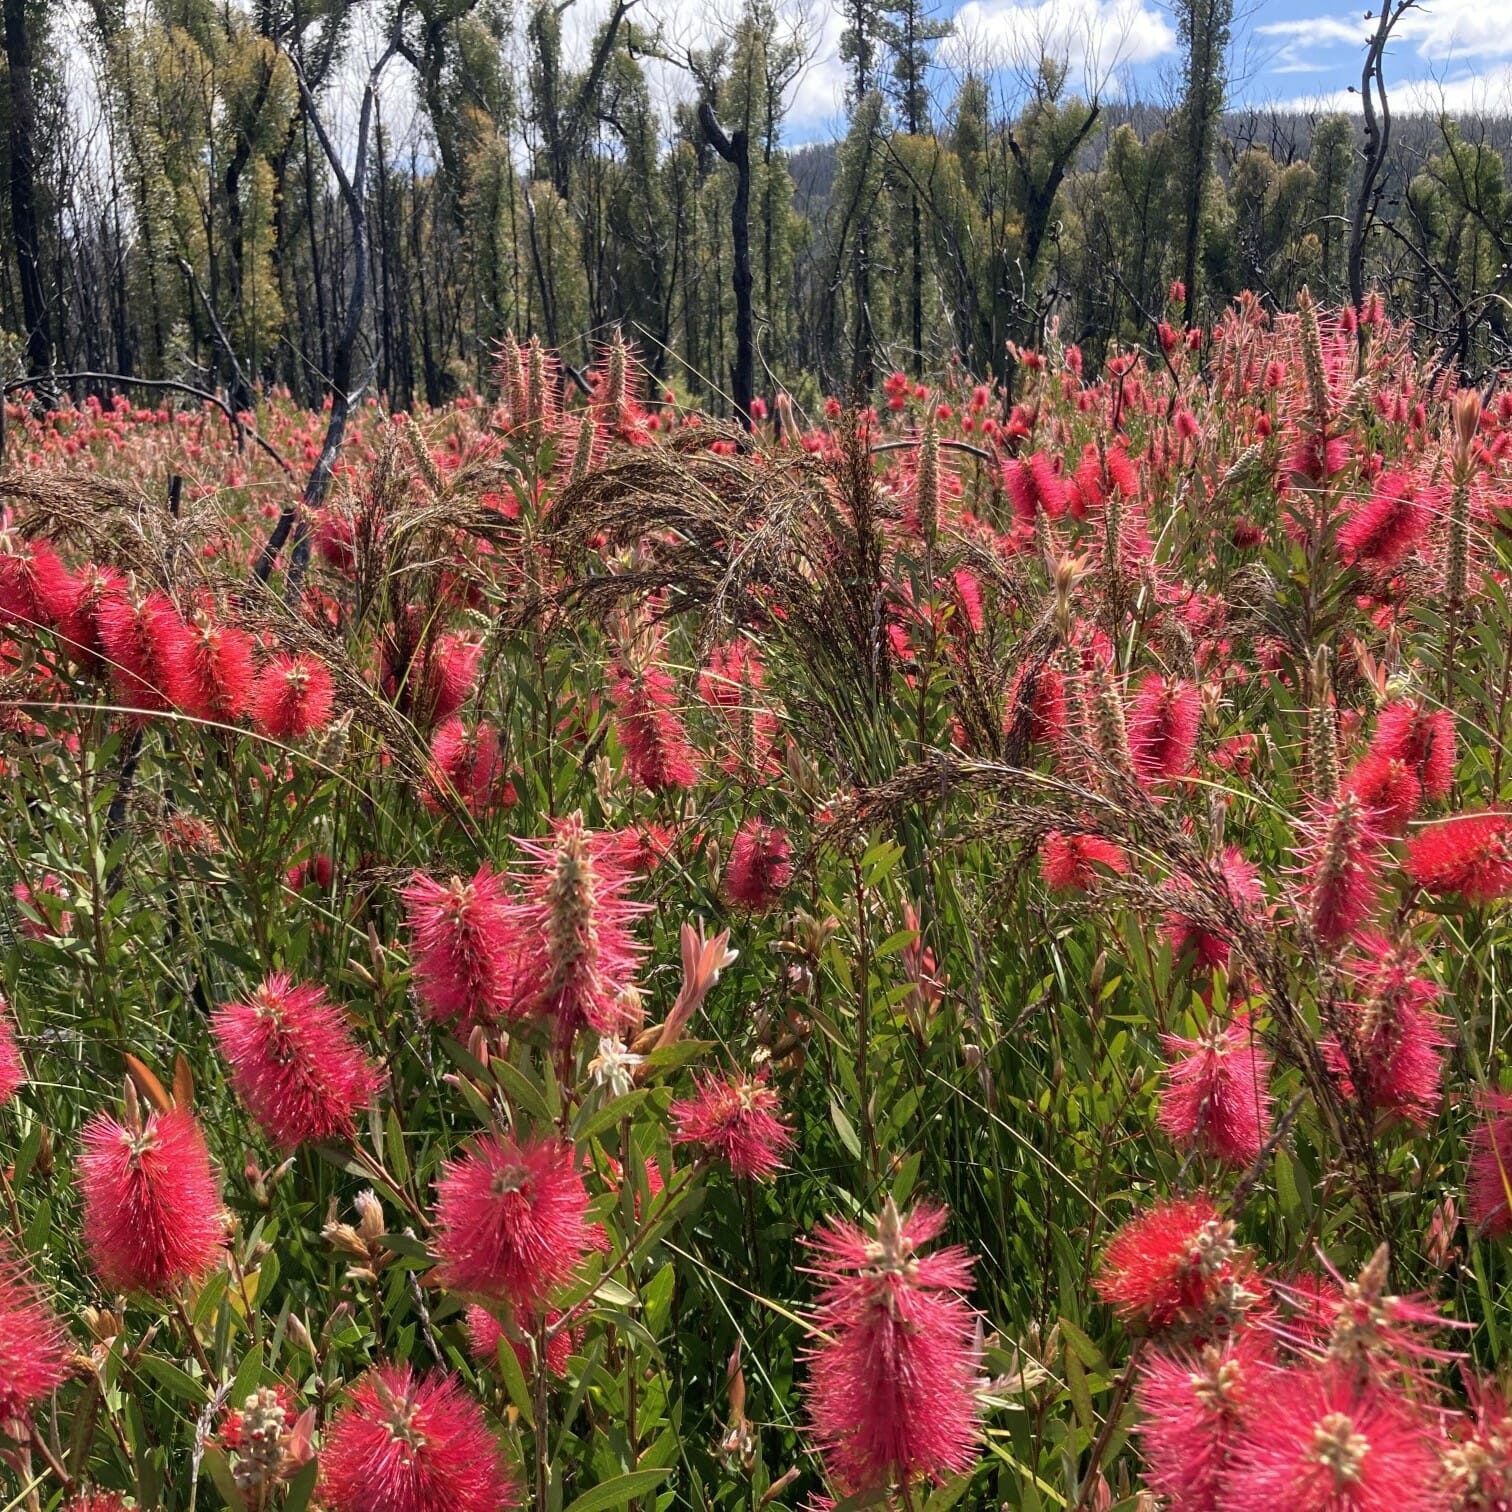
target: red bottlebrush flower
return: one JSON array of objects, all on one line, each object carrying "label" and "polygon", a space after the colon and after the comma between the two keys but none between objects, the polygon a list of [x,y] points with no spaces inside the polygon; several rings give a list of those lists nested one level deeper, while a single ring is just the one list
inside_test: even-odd
[{"label": "red bottlebrush flower", "polygon": [[97,1491],[76,1497],[64,1504],[63,1512],[130,1512],[128,1505],[119,1493]]},{"label": "red bottlebrush flower", "polygon": [[588,1195],[570,1145],[547,1139],[521,1145],[508,1138],[484,1136],[461,1158],[447,1162],[437,1186],[433,1247],[440,1262],[442,1283],[454,1290],[507,1302],[521,1310],[536,1310],[555,1288],[572,1278],[592,1240],[587,1215]]},{"label": "red bottlebrush flower", "polygon": [[251,698],[254,673],[254,643],[251,636],[232,626],[206,622],[196,624],[190,632],[188,653],[185,660],[186,711],[201,719],[228,724],[237,722],[246,711]]},{"label": "red bottlebrush flower", "polygon": [[783,1166],[782,1157],[794,1142],[791,1130],[778,1113],[781,1101],[762,1075],[754,1078],[736,1076],[726,1080],[710,1077],[697,1079],[697,1096],[672,1102],[669,1113],[675,1128],[673,1143],[700,1145],[707,1155],[726,1164],[736,1177],[767,1181]]},{"label": "red bottlebrush flower", "polygon": [[1442,800],[1452,790],[1456,760],[1456,741],[1453,714],[1447,709],[1429,710],[1416,700],[1401,700],[1388,705],[1380,711],[1371,750],[1377,755],[1400,760],[1411,766],[1421,785],[1424,797],[1431,800]]},{"label": "red bottlebrush flower", "polygon": [[1128,863],[1121,848],[1113,842],[1095,834],[1052,830],[1046,834],[1040,845],[1039,857],[1041,874],[1047,886],[1058,893],[1077,893],[1089,891],[1094,887],[1101,868],[1121,876],[1128,873]]},{"label": "red bottlebrush flower", "polygon": [[0,1107],[9,1102],[16,1092],[28,1079],[16,1039],[12,1010],[4,998],[0,996]]},{"label": "red bottlebrush flower", "polygon": [[440,1371],[417,1377],[407,1364],[376,1367],[353,1388],[350,1398],[331,1422],[320,1457],[319,1498],[333,1512],[496,1512],[519,1505],[519,1492],[482,1410],[455,1377]]},{"label": "red bottlebrush flower", "polygon": [[1404,867],[1414,882],[1434,896],[1458,895],[1472,905],[1489,902],[1512,893],[1512,814],[1484,811],[1457,815],[1421,829],[1409,842]]},{"label": "red bottlebrush flower", "polygon": [[529,1012],[528,989],[530,978],[523,967],[521,940],[515,929],[512,906],[499,876],[485,862],[468,883],[455,876],[443,884],[417,871],[403,893],[412,945],[417,992],[427,1013],[433,1020],[470,1027],[490,1025],[500,1018],[521,1018]]},{"label": "red bottlebrush flower", "polygon": [[1436,1009],[1439,991],[1434,981],[1417,973],[1421,958],[1409,941],[1395,943],[1378,934],[1365,933],[1356,940],[1356,952],[1347,965],[1357,986],[1358,998],[1344,1006],[1344,1035],[1327,1039],[1322,1047],[1326,1062],[1348,1096],[1358,1097],[1374,1111],[1399,1116],[1422,1127],[1433,1118],[1440,1102],[1444,1052],[1451,1041],[1443,1019]]},{"label": "red bottlebrush flower", "polygon": [[1271,1062],[1246,1021],[1224,1029],[1216,1024],[1202,1041],[1165,1036],[1165,1048],[1172,1061],[1165,1074],[1159,1117],[1160,1128],[1180,1147],[1198,1149],[1228,1164],[1243,1166],[1255,1161],[1272,1131],[1272,1113],[1268,1084]]},{"label": "red bottlebrush flower", "polygon": [[125,707],[148,714],[186,705],[191,695],[188,668],[191,635],[171,601],[162,592],[155,590],[138,599],[124,593],[107,595],[99,602],[95,618],[102,652],[109,665],[117,697]]},{"label": "red bottlebrush flower", "polygon": [[299,892],[311,886],[324,893],[330,890],[334,875],[334,867],[332,859],[328,853],[322,852],[297,863],[285,873],[286,884],[292,891]]},{"label": "red bottlebrush flower", "polygon": [[1067,723],[1067,706],[1064,674],[1052,663],[1024,663],[1015,675],[1006,700],[1008,713],[1006,727],[1010,735],[1019,734],[1038,744],[1055,744],[1064,736]]},{"label": "red bottlebrush flower", "polygon": [[252,716],[259,730],[270,738],[284,742],[295,741],[326,728],[331,720],[334,701],[334,683],[329,669],[317,656],[304,652],[277,656],[263,671],[252,698]]},{"label": "red bottlebrush flower", "polygon": [[1059,473],[1053,460],[1041,451],[1027,458],[1009,460],[1004,467],[1004,485],[1016,515],[1026,525],[1033,526],[1039,510],[1043,509],[1048,518],[1058,518],[1066,512],[1072,493],[1070,485]]},{"label": "red bottlebrush flower", "polygon": [[429,729],[456,714],[472,692],[482,654],[482,645],[458,635],[448,633],[437,637],[423,656],[419,668],[411,667],[407,691],[408,712],[415,723],[424,729]]},{"label": "red bottlebrush flower", "polygon": [[106,652],[100,636],[99,611],[108,601],[122,597],[127,587],[125,579],[113,569],[91,565],[83,569],[74,582],[73,606],[58,617],[58,633],[69,653],[82,669],[93,672],[102,669],[106,659]]},{"label": "red bottlebrush flower", "polygon": [[1233,1448],[1276,1368],[1269,1342],[1260,1330],[1246,1329],[1196,1350],[1146,1354],[1136,1385],[1136,1400],[1144,1419],[1138,1430],[1146,1464],[1146,1481],[1150,1488],[1168,1500],[1170,1512],[1210,1512],[1221,1503],[1221,1493]]},{"label": "red bottlebrush flower", "polygon": [[1383,574],[1392,573],[1426,537],[1444,501],[1407,474],[1395,471],[1382,474],[1376,481],[1370,498],[1356,505],[1336,536],[1343,559]]},{"label": "red bottlebrush flower", "polygon": [[[1209,919],[1195,916],[1202,912],[1194,903],[1188,903],[1185,912],[1180,905],[1167,915],[1167,927],[1173,958],[1179,961],[1190,951],[1197,966],[1204,969],[1226,966],[1230,956],[1230,943],[1221,926]],[[1257,910],[1265,898],[1258,870],[1237,847],[1228,846],[1217,864],[1232,905],[1247,913]],[[1180,895],[1189,893],[1190,889],[1184,885],[1178,890]]]},{"label": "red bottlebrush flower", "polygon": [[231,1083],[237,1095],[272,1142],[285,1151],[310,1141],[349,1140],[355,1131],[355,1115],[370,1104],[383,1078],[358,1048],[345,1017],[314,984],[294,985],[286,974],[272,974],[243,1002],[221,1004],[211,1018],[211,1029],[220,1050],[232,1068]]},{"label": "red bottlebrush flower", "polygon": [[1234,1242],[1232,1222],[1220,1218],[1214,1204],[1205,1196],[1164,1201],[1126,1223],[1108,1243],[1096,1288],[1127,1326],[1153,1334],[1179,1329],[1217,1337],[1258,1299],[1250,1257]]},{"label": "red bottlebrush flower", "polygon": [[69,1353],[65,1331],[5,1238],[0,1237],[0,1430],[8,1424],[25,1422],[32,1406],[46,1398],[67,1377]]},{"label": "red bottlebrush flower", "polygon": [[1345,779],[1344,788],[1355,796],[1368,809],[1375,824],[1387,835],[1399,835],[1421,807],[1423,792],[1422,784],[1412,767],[1400,758],[1371,749],[1356,763]]},{"label": "red bottlebrush flower", "polygon": [[0,623],[24,632],[42,628],[55,629],[65,622],[77,604],[78,586],[49,543],[40,540],[25,543],[17,552],[0,554]]},{"label": "red bottlebrush flower", "polygon": [[[511,1337],[494,1314],[481,1305],[473,1304],[466,1309],[465,1317],[471,1355],[480,1362],[490,1364],[496,1361],[499,1343],[507,1341],[528,1380],[533,1369],[532,1351],[529,1344]],[[567,1375],[572,1351],[576,1346],[574,1329],[561,1329],[548,1339],[546,1347],[547,1372],[559,1380]],[[552,1309],[545,1314],[547,1327],[557,1324],[563,1315],[559,1310]],[[526,1317],[521,1325],[524,1332],[534,1333],[535,1323]]]},{"label": "red bottlebrush flower", "polygon": [[618,665],[611,670],[609,694],[615,710],[615,732],[625,755],[625,771],[638,786],[652,794],[691,788],[697,779],[696,753],[689,742],[675,708],[675,686],[670,676],[657,665],[636,671]]},{"label": "red bottlebrush flower", "polygon": [[785,831],[752,818],[741,825],[734,839],[724,881],[726,894],[735,905],[751,912],[765,912],[777,904],[791,877],[790,845]]},{"label": "red bottlebrush flower", "polygon": [[1471,1140],[1466,1179],[1467,1214],[1472,1226],[1490,1238],[1498,1240],[1512,1236],[1512,1095],[1487,1090],[1479,1099],[1480,1117]]},{"label": "red bottlebrush flower", "polygon": [[1337,1369],[1302,1368],[1276,1373],[1256,1400],[1246,1428],[1234,1446],[1221,1504],[1227,1512],[1409,1512],[1440,1512],[1447,1504],[1440,1479],[1435,1428],[1408,1403],[1368,1378]]},{"label": "red bottlebrush flower", "polygon": [[62,880],[52,873],[46,873],[35,887],[24,881],[13,884],[12,895],[23,911],[20,923],[21,932],[30,939],[44,939],[70,936],[73,932],[73,913],[56,905],[66,898]]},{"label": "red bottlebrush flower", "polygon": [[1334,945],[1351,936],[1367,919],[1377,904],[1383,840],[1369,810],[1354,793],[1345,792],[1336,800],[1322,806],[1316,821],[1308,828],[1303,856],[1309,921],[1320,938]]},{"label": "red bottlebrush flower", "polygon": [[1456,1512],[1508,1512],[1512,1507],[1512,1411],[1506,1397],[1493,1380],[1467,1377],[1466,1385],[1473,1412],[1457,1425],[1452,1441],[1442,1447],[1442,1463]]},{"label": "red bottlebrush flower", "polygon": [[491,724],[483,721],[470,728],[453,715],[438,726],[431,740],[429,783],[421,798],[433,812],[441,812],[452,795],[473,815],[485,814],[504,801],[507,786],[497,733]]},{"label": "red bottlebrush flower", "polygon": [[1175,780],[1189,773],[1196,745],[1200,714],[1200,693],[1194,685],[1180,681],[1169,681],[1152,672],[1143,680],[1128,716],[1129,751],[1137,773],[1147,780]]},{"label": "red bottlebrush flower", "polygon": [[810,1271],[821,1282],[815,1321],[828,1337],[808,1353],[807,1407],[816,1439],[832,1476],[848,1495],[893,1483],[909,1485],[923,1478],[938,1480],[971,1466],[977,1437],[975,1318],[964,1297],[971,1285],[971,1260],[958,1245],[921,1255],[921,1247],[941,1234],[948,1216],[942,1207],[922,1206],[902,1217],[889,1199],[877,1223],[875,1238],[852,1224],[837,1221],[822,1225],[808,1242],[814,1261]]},{"label": "red bottlebrush flower", "polygon": [[559,1036],[569,1041],[584,1027],[602,1034],[616,1034],[630,1027],[635,1016],[631,990],[640,952],[629,925],[645,909],[624,895],[634,879],[624,868],[624,850],[613,835],[595,834],[584,827],[580,812],[559,822],[550,841],[517,841],[532,867],[525,880],[526,898],[519,911],[518,937],[531,942],[530,980],[537,985],[534,1010],[556,1021]]},{"label": "red bottlebrush flower", "polygon": [[83,1128],[76,1176],[83,1195],[83,1231],[94,1267],[108,1288],[166,1296],[182,1283],[200,1280],[215,1264],[226,1240],[218,1184],[202,1132],[188,1111],[170,1109],[149,1112],[144,1124],[130,1128],[102,1111]]}]

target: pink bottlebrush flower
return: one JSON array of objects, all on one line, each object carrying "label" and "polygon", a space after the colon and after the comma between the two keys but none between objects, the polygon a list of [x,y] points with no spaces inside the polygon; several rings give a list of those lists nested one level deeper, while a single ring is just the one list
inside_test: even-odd
[{"label": "pink bottlebrush flower", "polygon": [[144,1124],[128,1128],[108,1113],[99,1113],[83,1128],[76,1175],[83,1196],[83,1232],[95,1270],[110,1289],[166,1296],[182,1283],[198,1281],[216,1264],[226,1239],[218,1182],[201,1130],[190,1113],[173,1108],[149,1113]]},{"label": "pink bottlebrush flower", "polygon": [[630,1028],[635,1014],[631,991],[640,953],[629,926],[645,908],[624,896],[634,880],[624,867],[623,851],[613,836],[587,831],[578,812],[557,823],[549,841],[517,841],[531,868],[524,880],[526,897],[518,912],[518,937],[530,942],[529,978],[537,985],[534,1010],[556,1022],[559,1036],[568,1041],[583,1027],[608,1035]]},{"label": "pink bottlebrush flower", "polygon": [[294,985],[286,974],[272,974],[244,1001],[220,1005],[212,1016],[211,1029],[218,1046],[231,1067],[231,1083],[237,1095],[272,1142],[285,1151],[307,1142],[352,1139],[356,1114],[369,1106],[383,1078],[357,1045],[345,1015],[329,1002],[318,985]]},{"label": "pink bottlebrush flower", "polygon": [[522,964],[522,946],[502,880],[485,862],[467,883],[455,876],[444,884],[417,871],[402,892],[411,939],[417,993],[427,1014],[437,1022],[461,1024],[465,1028],[490,1025],[500,1018],[520,1018],[529,1012],[528,989],[530,978]]},{"label": "pink bottlebrush flower", "polygon": [[1309,921],[1320,939],[1336,945],[1354,933],[1368,918],[1377,904],[1382,856],[1382,835],[1365,805],[1356,796],[1346,791],[1333,801],[1322,806],[1316,820],[1306,829],[1303,856]]},{"label": "pink bottlebrush flower", "polygon": [[185,665],[186,711],[201,719],[226,724],[236,723],[245,713],[251,699],[254,674],[254,643],[251,636],[237,627],[202,621],[191,628]]},{"label": "pink bottlebrush flower", "polygon": [[510,1138],[487,1136],[478,1139],[469,1153],[445,1164],[437,1189],[433,1246],[440,1263],[442,1283],[453,1290],[507,1302],[521,1310],[536,1310],[555,1288],[571,1279],[593,1239],[587,1215],[588,1195],[571,1146],[548,1138],[521,1145]]},{"label": "pink bottlebrush flower", "polygon": [[321,852],[297,863],[285,873],[285,881],[290,890],[299,892],[312,887],[321,892],[329,892],[334,876],[334,864],[329,853]]},{"label": "pink bottlebrush flower", "polygon": [[58,634],[69,654],[83,671],[96,672],[104,669],[106,654],[100,631],[100,610],[109,601],[122,598],[127,590],[126,580],[113,569],[89,564],[74,580],[71,606],[58,615]]},{"label": "pink bottlebrush flower", "polygon": [[[530,1345],[509,1335],[493,1312],[478,1304],[472,1304],[466,1310],[465,1318],[471,1355],[481,1363],[490,1364],[496,1361],[499,1343],[507,1341],[528,1381],[534,1368]],[[571,1354],[576,1346],[574,1329],[561,1329],[548,1339],[546,1349],[547,1374],[559,1379],[567,1376]],[[563,1315],[558,1309],[550,1309],[544,1317],[548,1327],[557,1324]],[[527,1317],[519,1322],[523,1332],[534,1333],[535,1322]]]},{"label": "pink bottlebrush flower", "polygon": [[1354,795],[1369,812],[1373,821],[1385,835],[1400,835],[1421,807],[1423,796],[1422,784],[1413,767],[1399,757],[1386,755],[1376,750],[1370,750],[1356,763],[1344,780],[1344,790]]},{"label": "pink bottlebrush flower", "polygon": [[[1207,970],[1227,965],[1230,953],[1230,941],[1220,927],[1209,920],[1195,916],[1199,911],[1194,904],[1188,902],[1186,912],[1179,905],[1167,914],[1167,928],[1173,959],[1179,961],[1190,952],[1197,967]],[[1231,903],[1245,914],[1257,911],[1265,899],[1258,869],[1236,846],[1225,847],[1217,865]],[[1178,888],[1178,896],[1189,895],[1185,884]]]},{"label": "pink bottlebrush flower", "polygon": [[805,1396],[815,1438],[833,1479],[848,1494],[926,1479],[937,1481],[972,1465],[978,1433],[976,1319],[965,1298],[971,1284],[971,1260],[958,1245],[922,1254],[921,1247],[941,1234],[948,1216],[943,1208],[924,1205],[901,1217],[889,1198],[872,1235],[851,1224],[835,1220],[821,1226],[807,1242],[820,1286],[815,1321],[826,1337],[808,1352],[809,1380]]},{"label": "pink bottlebrush flower", "polygon": [[1198,734],[1201,707],[1200,692],[1194,684],[1176,680],[1167,680],[1157,673],[1150,673],[1142,682],[1128,715],[1129,750],[1137,774],[1148,781],[1175,780],[1190,772]]},{"label": "pink bottlebrush flower", "polygon": [[380,1365],[363,1378],[331,1422],[320,1457],[319,1499],[332,1512],[497,1512],[519,1505],[519,1491],[507,1467],[497,1439],[478,1403],[468,1396],[457,1378],[439,1371],[418,1377],[408,1365]]},{"label": "pink bottlebrush flower", "polygon": [[1026,661],[1015,674],[1006,699],[1007,712],[1005,726],[1010,735],[1020,732],[1035,744],[1056,744],[1063,738],[1067,725],[1067,706],[1064,674],[1051,662],[1034,663]]},{"label": "pink bottlebrush flower", "polygon": [[[413,722],[423,730],[429,730],[458,713],[473,691],[482,654],[482,645],[458,634],[447,633],[436,637],[410,666],[400,702]],[[389,676],[385,684],[397,694],[393,677]]]},{"label": "pink bottlebrush flower", "polygon": [[1467,1213],[1471,1226],[1492,1239],[1499,1240],[1512,1236],[1512,1096],[1496,1091],[1486,1091],[1478,1098],[1479,1116],[1471,1141],[1466,1178]]},{"label": "pink bottlebrush flower", "polygon": [[790,846],[785,831],[752,818],[742,824],[734,839],[724,880],[725,892],[735,905],[750,912],[765,912],[779,902],[792,874]]},{"label": "pink bottlebrush flower", "polygon": [[1146,1464],[1146,1481],[1151,1490],[1168,1500],[1170,1512],[1210,1512],[1219,1505],[1232,1450],[1275,1370],[1273,1351],[1263,1330],[1248,1328],[1196,1349],[1146,1353],[1137,1379],[1135,1397],[1143,1418],[1138,1430]]},{"label": "pink bottlebrush flower", "polygon": [[163,592],[155,590],[140,598],[123,593],[107,595],[100,601],[95,616],[101,651],[108,662],[117,697],[124,707],[146,713],[162,712],[187,704],[192,696],[188,670],[190,635],[176,608]]},{"label": "pink bottlebrush flower", "polygon": [[640,671],[617,664],[611,671],[609,694],[615,710],[615,733],[624,752],[626,772],[639,787],[652,794],[691,788],[697,779],[696,754],[688,739],[676,710],[676,688],[670,675],[654,664]]},{"label": "pink bottlebrush flower", "polygon": [[121,1495],[115,1492],[96,1491],[75,1497],[63,1505],[63,1512],[132,1512],[127,1503]]},{"label": "pink bottlebrush flower", "polygon": [[292,742],[324,729],[330,724],[334,701],[334,683],[329,669],[321,659],[310,653],[301,652],[276,656],[261,674],[252,698],[252,715],[258,730],[274,740]]},{"label": "pink bottlebrush flower", "polygon": [[73,934],[73,915],[71,911],[57,908],[45,900],[64,900],[66,896],[62,880],[52,873],[46,873],[35,888],[23,881],[13,884],[12,895],[23,911],[20,923],[21,932],[30,939],[63,938]]},{"label": "pink bottlebrush flower", "polygon": [[783,1156],[793,1143],[792,1131],[779,1114],[780,1100],[761,1075],[753,1078],[738,1075],[727,1079],[709,1077],[697,1079],[695,1097],[673,1101],[668,1112],[675,1129],[672,1143],[698,1145],[704,1154],[727,1165],[736,1177],[766,1181],[782,1168]]},{"label": "pink bottlebrush flower", "polygon": [[1275,1373],[1255,1402],[1248,1422],[1234,1447],[1221,1504],[1225,1512],[1439,1512],[1447,1506],[1439,1474],[1436,1427],[1410,1403],[1366,1377],[1339,1369],[1303,1367]]},{"label": "pink bottlebrush flower", "polygon": [[1475,1378],[1467,1375],[1466,1385],[1472,1411],[1456,1425],[1452,1438],[1440,1450],[1444,1472],[1455,1512],[1508,1512],[1512,1507],[1512,1410],[1505,1395],[1493,1380]]},{"label": "pink bottlebrush flower", "polygon": [[1041,874],[1047,886],[1058,893],[1079,893],[1091,890],[1103,870],[1122,876],[1128,873],[1128,863],[1122,849],[1115,843],[1093,833],[1073,833],[1054,829],[1046,834],[1040,845],[1039,857]]},{"label": "pink bottlebrush flower", "polygon": [[1396,471],[1383,473],[1376,481],[1370,497],[1355,506],[1337,533],[1338,547],[1343,559],[1384,575],[1393,572],[1427,536],[1444,502],[1434,491],[1423,488],[1411,475]]},{"label": "pink bottlebrush flower", "polygon": [[1451,1041],[1442,1015],[1435,1009],[1440,993],[1436,983],[1419,973],[1420,957],[1409,941],[1395,942],[1371,931],[1357,936],[1354,953],[1345,965],[1356,985],[1357,998],[1342,1006],[1343,1034],[1325,1039],[1322,1048],[1325,1060],[1348,1096],[1359,1097],[1371,1109],[1424,1126],[1435,1116],[1441,1097],[1444,1053]]},{"label": "pink bottlebrush flower", "polygon": [[1246,1166],[1256,1159],[1272,1131],[1272,1111],[1268,1085],[1271,1063],[1247,1021],[1225,1028],[1215,1022],[1204,1039],[1195,1041],[1166,1035],[1164,1044],[1171,1063],[1166,1070],[1159,1115],[1159,1126],[1180,1148],[1197,1149],[1229,1165]]},{"label": "pink bottlebrush flower", "polygon": [[1038,511],[1042,509],[1049,518],[1058,518],[1066,512],[1072,496],[1071,487],[1058,471],[1054,460],[1041,451],[1026,458],[1009,460],[1004,466],[1004,484],[1017,517],[1027,525],[1033,526]]},{"label": "pink bottlebrush flower", "polygon": [[1378,717],[1371,750],[1378,755],[1403,761],[1411,767],[1421,784],[1424,797],[1430,800],[1442,800],[1452,790],[1456,760],[1456,740],[1453,714],[1447,709],[1429,710],[1418,700],[1400,700],[1384,707]]},{"label": "pink bottlebrush flower", "polygon": [[1410,879],[1434,896],[1458,895],[1470,904],[1488,903],[1512,893],[1512,814],[1482,811],[1456,815],[1423,828],[1410,840],[1404,864]]},{"label": "pink bottlebrush flower", "polygon": [[26,1422],[30,1409],[50,1395],[68,1376],[69,1349],[64,1328],[27,1273],[8,1240],[0,1236],[0,1428]]},{"label": "pink bottlebrush flower", "polygon": [[1257,1282],[1248,1253],[1234,1242],[1232,1221],[1222,1220],[1209,1197],[1201,1196],[1162,1201],[1120,1227],[1105,1250],[1096,1288],[1127,1326],[1153,1334],[1179,1330],[1205,1337],[1219,1335],[1258,1300]]},{"label": "pink bottlebrush flower", "polygon": [[4,1106],[28,1080],[16,1036],[13,1014],[8,1002],[0,995],[0,1106]]},{"label": "pink bottlebrush flower", "polygon": [[421,798],[433,812],[442,812],[453,796],[473,815],[483,815],[504,801],[507,787],[497,732],[487,721],[468,728],[459,717],[451,716],[438,726],[431,740],[429,782]]},{"label": "pink bottlebrush flower", "polygon": [[77,585],[49,543],[39,540],[24,543],[17,551],[0,554],[0,624],[24,632],[58,628],[72,610],[77,600]]}]

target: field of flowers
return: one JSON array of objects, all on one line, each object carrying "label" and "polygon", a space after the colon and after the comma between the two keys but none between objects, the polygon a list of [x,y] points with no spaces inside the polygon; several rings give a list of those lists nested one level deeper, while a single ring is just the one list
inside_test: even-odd
[{"label": "field of flowers", "polygon": [[1206,1512],[1508,1512],[1512,1507],[1512,932],[1502,900],[1512,893],[1512,390],[1466,391],[1376,305],[1334,316],[1304,301],[1284,316],[1244,299],[1210,332],[1175,330],[1087,375],[1075,346],[1019,353],[1013,395],[954,371],[925,384],[894,373],[876,412],[803,415],[777,394],[750,437],[654,391],[616,338],[580,399],[539,344],[507,344],[495,393],[432,413],[356,415],[327,508],[292,531],[265,581],[253,568],[320,448],[326,421],[270,395],[237,436],[213,407],[7,406],[0,555],[0,776],[6,790],[0,1093],[0,1508],[369,1512],[1000,1508]]}]

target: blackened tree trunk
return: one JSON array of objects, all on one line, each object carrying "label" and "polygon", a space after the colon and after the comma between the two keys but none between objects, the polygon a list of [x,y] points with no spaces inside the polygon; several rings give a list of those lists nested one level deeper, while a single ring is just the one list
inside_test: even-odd
[{"label": "blackened tree trunk", "polygon": [[707,99],[699,104],[699,122],[712,148],[736,170],[736,188],[731,215],[733,254],[732,284],[736,303],[736,354],[732,372],[732,395],[738,418],[745,429],[752,430],[751,406],[754,395],[754,344],[753,279],[750,254],[749,228],[750,178],[749,134],[744,128],[727,136]]},{"label": "blackened tree trunk", "polygon": [[32,38],[26,0],[3,0],[4,43],[8,67],[11,223],[16,247],[26,334],[28,376],[42,378],[52,369],[53,348],[48,309],[42,282],[36,197],[37,125],[32,73],[33,63]]}]

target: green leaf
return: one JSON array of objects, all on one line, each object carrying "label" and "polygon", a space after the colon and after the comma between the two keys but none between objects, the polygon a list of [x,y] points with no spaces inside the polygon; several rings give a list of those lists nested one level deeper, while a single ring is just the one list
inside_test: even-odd
[{"label": "green leaf", "polygon": [[958,1475],[934,1492],[925,1504],[924,1512],[946,1512],[957,1503],[969,1487],[973,1478],[972,1471]]},{"label": "green leaf", "polygon": [[1076,1323],[1062,1315],[1059,1320],[1062,1336],[1069,1348],[1074,1351],[1080,1363],[1090,1370],[1100,1370],[1104,1368],[1105,1362],[1103,1356],[1094,1342]]},{"label": "green leaf", "polygon": [[312,1457],[290,1480],[287,1494],[282,1506],[282,1512],[304,1512],[310,1501],[317,1483],[319,1467],[318,1460]]},{"label": "green leaf", "polygon": [[831,1120],[844,1146],[854,1158],[859,1160],[862,1156],[861,1143],[855,1128],[837,1101],[831,1098],[829,1108]]},{"label": "green leaf", "polygon": [[165,1358],[149,1353],[144,1353],[137,1362],[140,1369],[171,1393],[197,1405],[203,1404],[206,1396],[204,1386],[178,1366]]},{"label": "green leaf", "polygon": [[1068,1342],[1064,1354],[1069,1394],[1079,1422],[1090,1434],[1095,1428],[1096,1420],[1084,1365]]},{"label": "green leaf", "polygon": [[631,1471],[597,1485],[574,1500],[566,1512],[603,1512],[607,1509],[623,1507],[636,1498],[656,1488],[669,1473],[669,1467]]},{"label": "green leaf", "polygon": [[507,1336],[500,1339],[496,1350],[498,1366],[509,1398],[529,1426],[534,1427],[534,1415],[530,1392],[520,1360],[516,1354],[511,1340]]}]

